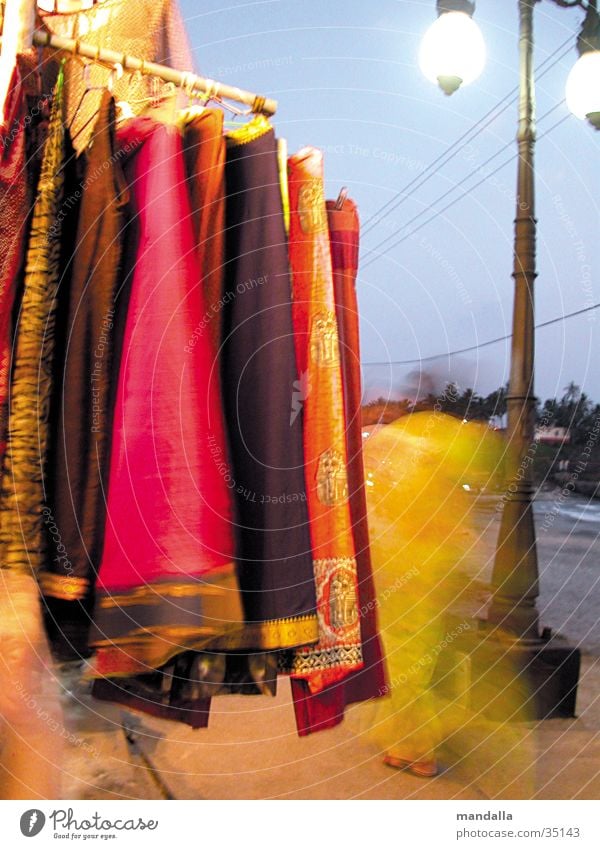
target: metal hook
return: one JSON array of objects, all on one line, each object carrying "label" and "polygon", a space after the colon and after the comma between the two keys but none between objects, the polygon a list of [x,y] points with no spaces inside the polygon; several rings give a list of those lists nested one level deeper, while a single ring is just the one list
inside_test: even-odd
[{"label": "metal hook", "polygon": [[194,85],[196,80],[196,75],[192,72],[185,72],[183,76],[181,86],[188,98],[189,104],[191,107],[195,93],[194,89]]},{"label": "metal hook", "polygon": [[341,210],[348,195],[348,187],[342,187],[338,196],[337,200],[335,204],[335,210]]},{"label": "metal hook", "polygon": [[120,63],[116,63],[113,67],[110,72],[107,84],[108,91],[112,94],[114,89],[114,84],[115,80],[119,80],[123,77],[124,71],[123,65]]}]

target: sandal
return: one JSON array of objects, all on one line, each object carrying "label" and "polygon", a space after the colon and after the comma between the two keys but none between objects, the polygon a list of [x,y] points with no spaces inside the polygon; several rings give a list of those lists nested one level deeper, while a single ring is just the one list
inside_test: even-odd
[{"label": "sandal", "polygon": [[396,769],[405,769],[415,776],[423,778],[431,778],[437,776],[439,772],[439,768],[436,760],[412,761],[405,759],[395,757],[387,754],[384,758],[384,763],[389,766]]}]

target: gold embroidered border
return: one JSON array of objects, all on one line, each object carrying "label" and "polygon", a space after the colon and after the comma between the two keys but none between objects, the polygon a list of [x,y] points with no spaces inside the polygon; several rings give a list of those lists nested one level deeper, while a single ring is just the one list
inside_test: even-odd
[{"label": "gold embroidered border", "polygon": [[266,649],[292,648],[316,642],[318,638],[318,625],[316,615],[244,625],[240,623],[221,624],[219,628],[203,627],[161,626],[137,629],[122,638],[94,641],[95,653],[87,678],[110,677],[125,677],[133,675],[145,674],[164,665],[174,656],[186,650],[211,651],[261,648]]},{"label": "gold embroidered border", "polygon": [[201,651],[206,648],[216,633],[220,634],[225,630],[234,630],[240,627],[240,623],[221,623],[218,629],[214,627],[159,626],[151,629],[137,629],[125,637],[113,640],[100,640],[95,642],[96,651],[86,674],[86,678],[111,677],[127,677],[133,675],[146,674],[161,667],[173,657],[187,650]]},{"label": "gold embroidered border", "polygon": [[148,673],[152,669],[159,668],[174,656],[186,650],[207,651],[231,650],[257,647],[261,639],[265,644],[262,648],[278,649],[283,641],[290,640],[289,648],[298,646],[297,640],[314,643],[318,637],[317,617],[299,617],[298,619],[274,620],[249,626],[238,623],[226,623],[217,629],[213,627],[160,626],[153,628],[140,628],[121,638],[94,641],[96,652],[86,677],[121,677]]},{"label": "gold embroidered border", "polygon": [[361,668],[363,661],[361,646],[351,645],[344,645],[321,650],[312,651],[307,654],[300,652],[295,654],[288,668],[290,673],[294,677],[308,677],[313,673],[341,667],[349,670]]},{"label": "gold embroidered border", "polygon": [[262,115],[256,115],[252,120],[236,129],[231,131],[226,134],[226,141],[228,145],[235,146],[247,144],[274,130],[266,116]]},{"label": "gold embroidered border", "polygon": [[223,637],[210,644],[210,650],[258,649],[269,650],[295,648],[316,643],[319,636],[318,620],[316,615],[264,621],[245,624],[240,632],[228,637]]},{"label": "gold embroidered border", "polygon": [[38,577],[40,588],[43,595],[69,601],[80,600],[86,596],[90,587],[89,579],[72,576],[64,576],[49,572],[41,572]]},{"label": "gold embroidered border", "polygon": [[94,640],[95,648],[112,647],[142,644],[144,639],[175,640],[187,640],[214,635],[216,631],[221,630],[213,626],[187,626],[166,625],[162,626],[156,626],[140,627],[132,630],[124,637],[110,639]]},{"label": "gold embroidered border", "polygon": [[[167,598],[187,598],[199,596],[219,596],[228,591],[238,591],[237,578],[232,574],[224,574],[217,579],[213,576],[210,583],[200,581],[196,584],[184,583],[167,583],[153,584],[143,587],[138,587],[127,593],[102,596],[99,601],[99,609],[106,609],[137,606],[153,606],[161,604]],[[215,579],[218,583],[212,583]]]}]

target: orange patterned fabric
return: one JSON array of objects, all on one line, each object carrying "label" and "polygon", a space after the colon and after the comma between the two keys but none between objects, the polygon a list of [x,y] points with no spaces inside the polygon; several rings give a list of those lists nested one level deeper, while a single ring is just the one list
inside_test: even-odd
[{"label": "orange patterned fabric", "polygon": [[292,677],[306,679],[312,692],[317,692],[362,666],[356,567],[349,503],[343,391],[327,217],[323,188],[323,158],[321,152],[313,148],[306,148],[289,158],[290,230],[290,261],[293,279],[293,318],[300,388],[294,394],[294,411],[302,410],[305,448],[305,478],[313,555],[319,625],[319,641],[316,645],[295,651],[291,664]]}]

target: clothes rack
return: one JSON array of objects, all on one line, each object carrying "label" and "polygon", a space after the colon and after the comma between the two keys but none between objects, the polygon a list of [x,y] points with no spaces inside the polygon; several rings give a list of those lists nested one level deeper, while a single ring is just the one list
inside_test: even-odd
[{"label": "clothes rack", "polygon": [[183,88],[191,94],[203,94],[209,98],[224,98],[250,106],[252,113],[273,116],[277,109],[277,101],[245,90],[188,72],[177,70],[161,64],[150,62],[112,50],[95,46],[76,39],[53,34],[37,29],[33,34],[33,44],[40,47],[49,47],[74,54],[110,66],[121,66],[124,71],[132,71],[155,77]]}]

